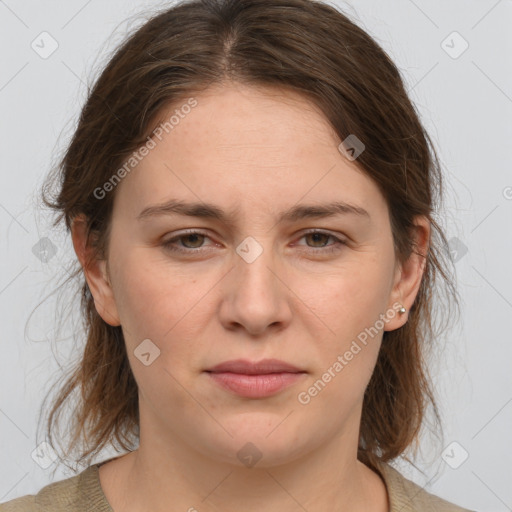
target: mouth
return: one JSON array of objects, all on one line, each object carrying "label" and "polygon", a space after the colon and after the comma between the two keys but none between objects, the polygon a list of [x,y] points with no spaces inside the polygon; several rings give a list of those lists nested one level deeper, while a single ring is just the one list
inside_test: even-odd
[{"label": "mouth", "polygon": [[226,361],[206,370],[209,372],[217,373],[226,372],[250,375],[259,375],[275,373],[298,373],[304,371],[297,367],[286,362],[276,359],[265,359],[258,362],[253,362],[243,359],[238,359],[234,360]]},{"label": "mouth", "polygon": [[238,359],[219,364],[206,371],[210,378],[221,387],[239,396],[250,398],[263,398],[274,395],[303,379],[307,372],[286,362],[274,359],[267,359],[257,362],[253,362],[246,360]]}]

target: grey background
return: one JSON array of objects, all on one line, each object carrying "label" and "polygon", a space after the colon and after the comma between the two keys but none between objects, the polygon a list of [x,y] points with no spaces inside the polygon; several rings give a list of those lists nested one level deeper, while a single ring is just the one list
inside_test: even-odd
[{"label": "grey background", "polygon": [[[338,4],[388,51],[405,76],[408,89],[439,152],[446,176],[446,208],[440,217],[457,256],[458,287],[463,300],[461,320],[438,344],[442,349],[432,371],[444,421],[445,445],[434,449],[427,435],[423,440],[422,458],[413,466],[399,460],[395,466],[429,491],[473,510],[492,512],[512,511],[512,404],[511,349],[512,283],[511,261],[512,181],[511,162],[512,112],[511,39],[512,1],[362,0]],[[125,34],[142,24],[144,17],[126,19],[164,3],[129,0],[47,2],[0,0],[0,106],[1,110],[0,269],[1,354],[0,361],[0,503],[39,490],[43,485],[72,475],[63,468],[55,470],[47,453],[45,468],[33,461],[34,450],[44,441],[37,428],[39,408],[51,385],[80,347],[80,333],[67,322],[58,341],[54,337],[57,318],[53,296],[33,310],[56,285],[73,254],[71,244],[64,233],[52,230],[47,215],[38,208],[37,197],[41,181],[70,137],[86,92],[85,83],[90,83]],[[30,44],[50,49],[51,39],[39,35],[46,30],[59,45],[53,54],[43,59]],[[46,261],[41,256],[41,239],[49,238],[56,253]],[[70,304],[73,319],[77,322],[76,304]],[[469,46],[461,55],[465,40]]]}]

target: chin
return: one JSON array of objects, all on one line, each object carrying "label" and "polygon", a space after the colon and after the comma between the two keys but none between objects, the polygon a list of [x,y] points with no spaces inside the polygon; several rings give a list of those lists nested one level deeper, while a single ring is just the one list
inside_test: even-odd
[{"label": "chin", "polygon": [[[227,431],[231,433],[232,437],[223,430],[215,435],[215,439],[205,440],[206,449],[211,453],[212,458],[240,467],[254,468],[269,468],[289,463],[308,453],[308,446],[314,449],[312,440],[308,440],[303,428],[299,435],[299,427],[295,428],[293,420],[285,415],[267,414],[257,412],[244,414],[243,417],[234,418],[230,421],[223,420],[222,424]],[[319,437],[312,433],[311,437]]]}]

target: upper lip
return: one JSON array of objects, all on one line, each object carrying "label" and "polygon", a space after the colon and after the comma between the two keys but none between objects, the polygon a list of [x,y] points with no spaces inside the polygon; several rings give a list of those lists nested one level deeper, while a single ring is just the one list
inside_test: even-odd
[{"label": "upper lip", "polygon": [[237,359],[223,362],[207,370],[209,372],[213,372],[217,373],[222,372],[227,372],[252,375],[289,372],[287,373],[299,373],[304,371],[292,365],[277,359],[265,359],[255,362],[243,359]]}]

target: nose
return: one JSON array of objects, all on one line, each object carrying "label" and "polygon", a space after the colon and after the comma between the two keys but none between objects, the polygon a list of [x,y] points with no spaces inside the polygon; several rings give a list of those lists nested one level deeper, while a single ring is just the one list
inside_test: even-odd
[{"label": "nose", "polygon": [[234,267],[223,280],[222,299],[220,310],[220,319],[225,328],[229,330],[245,329],[248,333],[254,336],[265,335],[270,327],[274,331],[283,329],[290,323],[292,316],[291,300],[293,295],[287,283],[285,267],[281,264],[269,245],[249,236],[245,245],[240,243],[234,256]]}]

